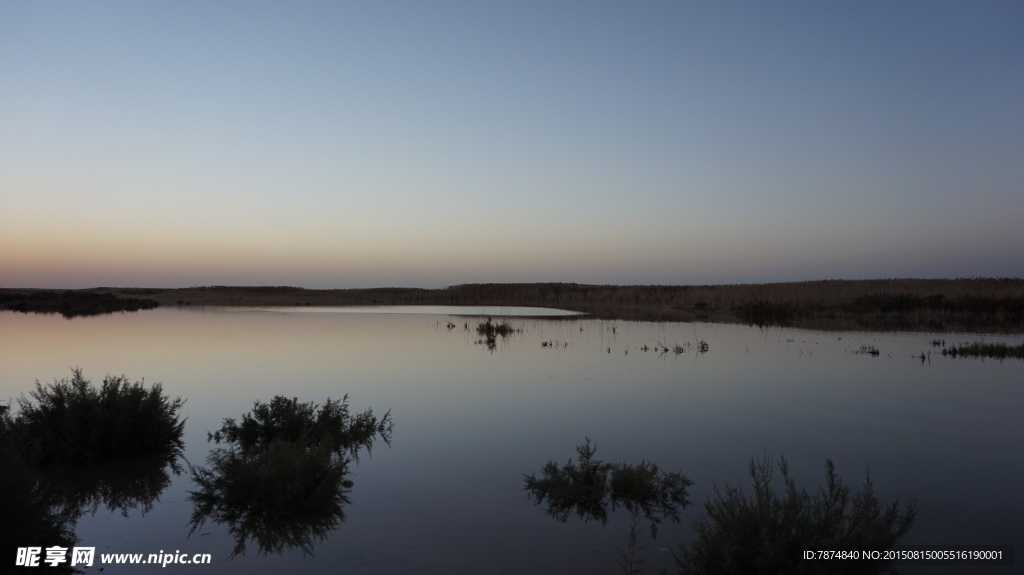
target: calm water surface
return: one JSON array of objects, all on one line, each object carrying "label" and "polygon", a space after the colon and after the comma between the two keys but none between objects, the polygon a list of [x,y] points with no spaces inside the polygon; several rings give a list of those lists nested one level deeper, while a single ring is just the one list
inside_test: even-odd
[{"label": "calm water surface", "polygon": [[[616,547],[624,544],[630,521],[624,513],[613,514],[608,525],[551,519],[523,493],[523,475],[538,471],[549,459],[567,461],[587,436],[605,461],[636,463],[644,460],[687,474],[695,483],[681,526],[665,526],[646,548],[647,570],[654,573],[672,560],[666,548],[693,537],[689,526],[715,484],[746,482],[747,458],[765,453],[787,456],[798,484],[814,492],[823,481],[823,462],[830,456],[847,482],[859,487],[869,467],[876,492],[884,501],[917,495],[921,512],[906,544],[1011,544],[1024,551],[1024,416],[1024,362],[943,358],[929,341],[941,337],[951,344],[980,338],[959,334],[837,333],[708,324],[660,324],[571,318],[509,318],[519,331],[498,341],[493,351],[480,343],[474,326],[482,320],[435,307],[424,313],[338,313],[338,309],[166,309],[79,319],[0,312],[0,400],[28,392],[37,378],[45,384],[79,366],[97,384],[107,373],[162,383],[167,394],[186,399],[186,458],[202,465],[211,449],[205,434],[278,394],[316,402],[348,395],[353,410],[391,411],[395,426],[391,447],[379,443],[353,467],[353,487],[343,523],[305,560],[298,551],[263,556],[251,543],[247,554],[228,560],[234,543],[223,526],[212,522],[188,538],[190,478],[178,475],[148,513],[100,511],[77,522],[80,545],[95,546],[98,553],[211,552],[218,573],[618,573]],[[903,568],[906,573],[968,573],[971,568]],[[142,569],[107,565],[105,573],[137,572]],[[856,353],[864,344],[880,349],[879,356]],[[506,308],[466,311],[493,314],[517,311]],[[988,336],[986,340],[1019,343],[1019,338]],[[167,570],[188,571],[198,567],[168,566]]]}]

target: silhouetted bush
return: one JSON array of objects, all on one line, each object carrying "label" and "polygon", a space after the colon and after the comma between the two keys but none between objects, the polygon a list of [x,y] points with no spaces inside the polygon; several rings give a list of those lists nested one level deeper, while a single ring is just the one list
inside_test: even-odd
[{"label": "silhouetted bush", "polygon": [[680,545],[676,560],[681,574],[793,574],[836,573],[865,574],[885,572],[889,567],[886,562],[862,559],[846,563],[837,561],[803,562],[804,550],[890,550],[910,529],[917,513],[916,501],[911,501],[901,513],[898,501],[884,506],[873,493],[873,486],[869,475],[860,491],[855,492],[841,481],[831,460],[825,460],[826,486],[814,495],[797,488],[789,473],[787,461],[780,457],[779,468],[782,474],[782,494],[774,489],[775,463],[771,457],[750,460],[749,470],[754,492],[749,496],[738,486],[726,485],[724,492],[715,487],[713,496],[704,504],[705,514],[693,522],[697,537],[690,545]]},{"label": "silhouetted bush", "polygon": [[323,446],[336,453],[357,457],[360,449],[370,450],[377,436],[389,444],[393,425],[389,410],[379,421],[370,409],[355,415],[350,415],[346,395],[340,400],[328,400],[321,406],[311,403],[301,403],[295,398],[276,396],[268,403],[256,402],[252,411],[244,415],[240,424],[230,418],[224,420],[222,428],[214,433],[208,434],[208,439],[218,444],[224,442],[245,454],[263,451],[274,441],[294,442],[305,447]]},{"label": "silhouetted bush", "polygon": [[[0,416],[0,550],[12,558],[17,548],[58,546],[70,549],[77,541],[74,531],[75,524],[85,511],[95,513],[101,506],[127,517],[129,510],[140,508],[145,514],[170,482],[169,472],[179,473],[182,423],[178,422],[176,412],[182,401],[169,402],[161,395],[159,385],[145,391],[140,383],[131,385],[123,378],[108,378],[101,390],[93,387],[74,369],[72,380],[59,380],[45,389],[40,384],[32,394],[40,403],[35,405],[24,399],[20,400],[21,410],[15,418],[5,411]],[[81,573],[64,562],[52,571],[59,573]],[[138,420],[156,416],[159,424],[155,428]],[[160,445],[160,436],[167,441]]]},{"label": "silhouetted bush", "polygon": [[477,327],[477,334],[489,337],[499,336],[505,337],[517,331],[512,325],[506,322],[497,323],[493,323],[491,318],[488,318],[486,322],[479,323]]},{"label": "silhouetted bush", "polygon": [[635,517],[643,516],[648,520],[652,538],[656,538],[658,525],[666,518],[679,524],[679,511],[689,505],[688,488],[694,483],[681,473],[661,471],[655,463],[645,462],[635,465],[620,463],[606,463],[594,457],[596,449],[587,438],[585,444],[577,445],[578,461],[569,460],[563,467],[551,460],[542,468],[541,477],[531,474],[525,477],[524,490],[528,492],[538,505],[546,501],[548,514],[563,523],[574,513],[586,521],[594,520],[607,524],[608,511],[623,506]]},{"label": "silhouetted bush", "polygon": [[30,396],[35,402],[23,397],[18,400],[20,411],[13,422],[15,430],[21,433],[32,456],[40,465],[63,464],[90,464],[126,458],[147,456],[162,458],[167,461],[175,460],[183,448],[184,420],[179,420],[179,412],[184,402],[179,398],[171,400],[165,396],[159,383],[146,387],[142,381],[132,383],[124,376],[106,376],[99,389],[83,376],[80,368],[72,368],[72,379],[62,378],[45,387],[37,381]]},{"label": "silhouetted bush", "polygon": [[325,539],[328,533],[344,520],[343,506],[349,502],[348,494],[354,484],[347,477],[349,463],[365,448],[368,452],[377,438],[390,442],[393,425],[389,412],[379,419],[369,409],[353,416],[348,411],[347,396],[339,401],[328,400],[321,406],[276,395],[269,403],[256,402],[251,413],[243,415],[241,423],[225,418],[222,428],[207,437],[218,444],[226,443],[227,447],[213,449],[207,460],[209,468],[193,467],[190,474],[200,489],[188,493],[194,505],[190,535],[208,520],[226,524],[236,543],[231,556],[244,553],[249,541],[255,542],[261,554],[276,553],[295,547],[305,555],[313,553],[314,544]]},{"label": "silhouetted bush", "polygon": [[503,338],[521,330],[515,328],[507,322],[493,323],[491,318],[488,318],[486,322],[482,322],[478,324],[476,330],[478,335],[483,336],[481,340],[477,340],[476,344],[486,345],[487,348],[492,351],[496,349],[498,335]]}]

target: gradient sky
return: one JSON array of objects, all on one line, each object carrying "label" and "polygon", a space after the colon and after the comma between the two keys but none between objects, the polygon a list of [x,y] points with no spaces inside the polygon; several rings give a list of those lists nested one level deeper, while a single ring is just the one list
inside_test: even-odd
[{"label": "gradient sky", "polygon": [[1022,2],[525,2],[149,2],[0,2],[0,287],[294,285],[307,287],[442,286],[468,282],[727,283],[838,278],[1024,276],[1024,7]]}]

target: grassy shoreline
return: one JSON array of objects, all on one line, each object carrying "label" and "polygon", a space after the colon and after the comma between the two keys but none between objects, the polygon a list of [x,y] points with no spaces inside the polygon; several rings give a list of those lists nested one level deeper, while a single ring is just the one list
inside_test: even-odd
[{"label": "grassy shoreline", "polygon": [[169,306],[335,306],[358,305],[476,305],[549,307],[584,312],[598,318],[643,321],[701,321],[832,330],[931,331],[937,332],[1024,333],[1024,278],[975,278],[953,279],[828,280],[780,283],[683,286],[652,285],[646,286],[591,285],[566,283],[466,284],[437,289],[408,288],[310,289],[281,286],[219,286],[180,288],[96,288],[85,290],[24,290],[0,289],[0,298],[14,292],[54,292],[114,296],[122,300],[150,301]]}]

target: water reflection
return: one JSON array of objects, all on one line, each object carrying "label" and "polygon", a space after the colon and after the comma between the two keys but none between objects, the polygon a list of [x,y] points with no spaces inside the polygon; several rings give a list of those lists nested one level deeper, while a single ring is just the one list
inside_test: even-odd
[{"label": "water reflection", "polygon": [[607,463],[594,457],[596,449],[587,438],[585,443],[577,446],[578,461],[569,460],[563,467],[551,460],[542,469],[540,478],[532,473],[525,477],[524,489],[538,505],[547,502],[547,514],[564,524],[573,513],[585,521],[596,521],[607,525],[609,511],[623,506],[634,518],[634,522],[641,516],[647,519],[652,539],[657,537],[657,528],[664,518],[676,523],[680,522],[680,511],[690,505],[688,489],[694,483],[682,473],[661,471],[655,463],[643,462],[637,465],[622,463]]},{"label": "water reflection", "polygon": [[[875,495],[870,473],[858,491],[843,482],[830,458],[825,461],[826,484],[814,495],[796,485],[784,456],[777,461],[767,455],[749,460],[749,474],[754,488],[749,495],[739,486],[714,487],[701,515],[692,522],[697,537],[689,543],[678,543],[674,556],[679,574],[780,573],[888,573],[891,564],[881,553],[891,549],[910,531],[918,512],[916,496],[901,508],[899,498],[886,505]],[[619,566],[627,574],[642,572],[644,545],[638,536],[642,518],[648,521],[652,541],[658,538],[657,528],[664,518],[679,524],[681,511],[690,505],[688,490],[694,483],[679,472],[663,472],[654,463],[642,462],[638,465],[605,462],[595,457],[596,449],[588,439],[576,448],[578,457],[562,465],[550,460],[543,468],[540,477],[532,473],[525,477],[524,488],[537,505],[547,503],[546,513],[563,524],[571,515],[606,525],[610,512],[621,506],[629,511],[632,520],[625,548],[618,548]],[[810,549],[879,551],[879,557],[841,566],[808,558],[801,551]],[[776,468],[781,472],[781,482],[776,482]]]},{"label": "water reflection", "polygon": [[[3,468],[0,478],[0,547],[5,558],[5,567],[10,564],[19,547],[45,545],[72,548],[78,540],[75,534],[73,518],[62,512],[62,506],[58,505],[51,493],[40,485],[38,471],[26,461],[18,444],[11,438],[8,415],[0,413],[0,458]],[[57,572],[65,573],[73,572],[67,564],[58,567]]]},{"label": "water reflection", "polygon": [[486,346],[489,351],[495,351],[497,346],[497,338],[501,337],[503,340],[513,334],[522,332],[522,328],[517,328],[506,322],[493,323],[491,318],[487,318],[486,322],[480,322],[476,328],[476,332],[481,338],[476,341],[477,344]]},{"label": "water reflection", "polygon": [[208,467],[192,467],[191,476],[200,489],[188,493],[194,505],[190,526],[190,535],[209,521],[224,524],[236,542],[230,557],[245,553],[249,542],[254,543],[261,555],[297,549],[304,555],[312,555],[315,544],[323,541],[345,519],[344,508],[353,485],[349,477],[349,464],[358,458],[360,450],[369,450],[378,438],[390,445],[393,425],[389,412],[379,419],[369,410],[353,416],[349,413],[347,399],[325,402],[322,407],[277,395],[270,403],[257,402],[252,412],[243,416],[241,423],[226,418],[221,429],[209,435],[209,441],[228,446],[214,449],[208,457]]},{"label": "water reflection", "polygon": [[[0,417],[0,463],[3,467],[0,483],[0,540],[7,557],[13,557],[17,549],[27,547],[64,548],[69,552],[79,541],[75,531],[78,520],[86,513],[94,514],[101,509],[118,512],[127,519],[129,511],[138,510],[143,514],[152,510],[160,495],[171,482],[171,474],[180,474],[179,451],[175,445],[164,446],[162,455],[120,459],[108,458],[104,462],[87,464],[76,463],[48,464],[43,455],[49,451],[25,440],[25,424],[4,412]],[[76,572],[68,560],[52,568],[61,573]]]},{"label": "water reflection", "polygon": [[177,458],[149,457],[145,458],[134,458],[90,466],[64,467],[48,469],[39,476],[40,485],[54,495],[56,505],[68,516],[76,520],[86,513],[95,514],[101,509],[118,513],[127,518],[130,511],[138,511],[145,514],[152,510],[160,495],[170,484],[172,475],[179,475],[182,470]]},{"label": "water reflection", "polygon": [[[832,456],[856,490],[869,463],[883,503],[911,489],[920,493],[922,515],[902,544],[1023,542],[1019,486],[1024,480],[1021,361],[968,360],[941,355],[941,349],[977,337],[951,333],[828,333],[722,325],[501,318],[524,330],[501,342],[493,357],[475,344],[478,319],[398,314],[284,313],[202,313],[189,309],[160,308],[151,312],[66,321],[57,316],[0,312],[0,406],[28,389],[23,383],[79,363],[91,374],[123,369],[167,382],[167,393],[187,397],[186,457],[204,467],[211,448],[205,432],[220,429],[223,417],[242,418],[257,397],[267,401],[283,390],[304,400],[340,397],[339,389],[350,390],[353,403],[400,412],[401,440],[366,464],[349,468],[354,485],[343,522],[304,564],[298,551],[259,559],[251,541],[247,556],[221,565],[217,572],[294,571],[358,571],[479,573],[503,568],[512,573],[615,573],[615,545],[624,546],[631,519],[627,510],[608,511],[608,528],[570,516],[562,525],[526,499],[521,473],[537,472],[552,457],[564,466],[585,434],[597,440],[596,458],[637,464],[644,458],[695,480],[680,526],[663,520],[644,573],[657,573],[671,558],[661,548],[696,539],[690,522],[700,515],[714,485],[737,484],[751,494],[744,461],[766,448],[791,456],[793,479],[813,494],[822,483],[821,462]],[[186,541],[193,505],[173,502],[198,488],[188,472],[176,478],[145,518],[100,512],[79,519],[74,529],[84,544],[112,551],[212,551],[221,562],[234,546],[225,525],[209,523]],[[985,341],[1020,345],[1019,336],[988,336]],[[879,348],[880,356],[851,354],[865,343]],[[649,542],[648,521],[640,516],[640,541]],[[696,347],[703,338],[715,348],[700,356]],[[931,365],[920,366],[920,351],[931,349]],[[978,488],[979,470],[997,470]],[[660,342],[670,349],[660,360],[653,348]],[[672,350],[690,341],[691,349],[677,356]]]}]

